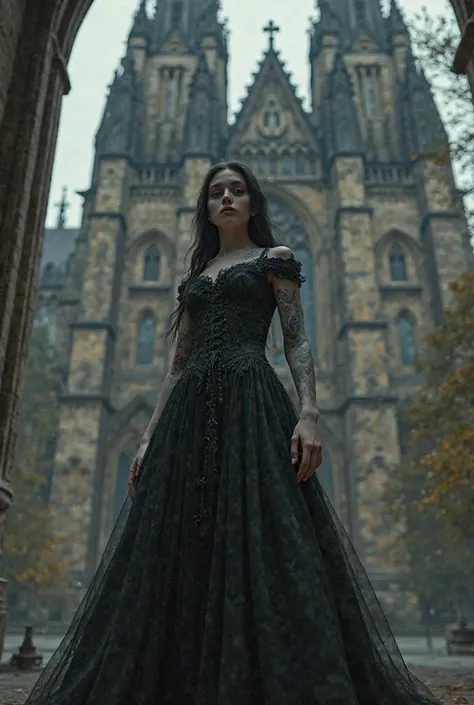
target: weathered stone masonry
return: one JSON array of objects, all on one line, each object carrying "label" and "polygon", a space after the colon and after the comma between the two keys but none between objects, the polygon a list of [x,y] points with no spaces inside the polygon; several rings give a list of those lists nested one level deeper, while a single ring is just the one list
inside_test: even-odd
[{"label": "weathered stone masonry", "polygon": [[[184,269],[196,197],[207,168],[220,158],[237,158],[251,165],[263,183],[280,237],[302,261],[307,282],[302,292],[307,328],[314,350],[326,458],[321,477],[367,566],[381,589],[395,570],[386,549],[386,534],[377,501],[387,471],[401,456],[398,406],[414,387],[413,363],[423,332],[441,320],[450,281],[473,262],[465,220],[457,198],[450,164],[438,166],[431,152],[448,144],[429,86],[412,56],[407,29],[395,1],[387,18],[382,16],[377,0],[364,0],[357,16],[348,0],[320,1],[321,16],[312,29],[309,48],[312,109],[305,111],[276,48],[270,26],[270,44],[234,124],[227,121],[227,38],[215,0],[185,0],[180,7],[162,0],[155,17],[148,17],[144,2],[139,3],[120,68],[113,81],[96,138],[92,181],[84,197],[83,219],[79,229],[66,228],[62,214],[57,228],[46,231],[43,247],[43,225],[62,95],[69,91],[66,64],[76,33],[90,2],[0,3],[0,168],[0,455],[2,466],[1,511],[12,500],[8,471],[12,463],[23,368],[36,295],[36,316],[47,316],[54,336],[62,394],[51,501],[55,509],[58,528],[67,546],[73,575],[90,576],[113,523],[129,460],[153,407],[171,354],[162,337]],[[281,330],[275,322],[268,355],[293,394],[281,347]]]}]

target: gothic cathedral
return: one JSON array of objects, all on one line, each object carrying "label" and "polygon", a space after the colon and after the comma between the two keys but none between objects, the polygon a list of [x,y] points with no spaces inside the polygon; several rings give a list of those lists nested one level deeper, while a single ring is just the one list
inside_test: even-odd
[{"label": "gothic cathedral", "polygon": [[[396,571],[385,548],[390,524],[381,512],[379,498],[384,476],[400,461],[404,444],[399,408],[419,382],[415,366],[424,332],[441,321],[448,294],[448,283],[473,262],[466,224],[449,161],[432,158],[449,144],[429,86],[412,53],[407,28],[394,0],[388,17],[383,17],[378,0],[319,0],[318,20],[312,23],[308,51],[311,73],[311,110],[304,109],[276,47],[274,22],[267,25],[268,47],[237,117],[229,124],[227,98],[227,32],[220,18],[218,0],[161,0],[152,18],[142,0],[134,19],[124,57],[112,83],[97,136],[90,189],[83,193],[83,219],[79,229],[66,228],[63,206],[57,228],[46,230],[36,319],[50,322],[56,352],[60,410],[50,497],[59,530],[67,544],[73,579],[86,581],[95,568],[125,497],[129,465],[153,410],[171,355],[162,337],[183,275],[197,193],[207,169],[220,159],[233,158],[249,164],[263,183],[279,238],[302,262],[306,280],[302,293],[307,331],[314,351],[325,458],[320,477],[379,591]],[[270,359],[292,395],[293,389],[283,354],[280,327],[275,320],[268,346]]]}]

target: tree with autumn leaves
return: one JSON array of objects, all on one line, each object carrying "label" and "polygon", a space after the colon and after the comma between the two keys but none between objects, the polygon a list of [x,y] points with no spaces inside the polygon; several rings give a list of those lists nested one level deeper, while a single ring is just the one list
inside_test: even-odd
[{"label": "tree with autumn leaves", "polygon": [[10,599],[21,597],[33,608],[40,602],[64,591],[66,576],[65,564],[57,548],[48,501],[50,479],[48,449],[49,442],[54,436],[57,420],[57,406],[51,348],[48,330],[46,326],[35,326],[32,332],[20,418],[17,451],[12,478],[15,500],[7,515],[5,527],[2,563],[2,574],[9,582],[8,594]]},{"label": "tree with autumn leaves", "polygon": [[444,325],[427,336],[423,360],[420,367],[425,382],[412,398],[403,416],[410,431],[408,456],[390,476],[387,487],[386,500],[390,513],[401,529],[397,541],[400,562],[407,566],[406,579],[410,587],[431,604],[449,596],[458,609],[459,617],[463,621],[465,604],[474,598],[474,521],[474,273],[467,273],[451,284],[452,301],[445,313]]},{"label": "tree with autumn leaves", "polygon": [[445,516],[459,537],[474,537],[474,404],[474,273],[466,273],[451,285],[453,300],[446,312],[444,326],[426,337],[427,349],[422,369],[426,382],[415,396],[410,407],[408,417],[413,427],[412,438],[419,450],[417,462],[425,477],[423,504],[434,506],[440,516]]}]

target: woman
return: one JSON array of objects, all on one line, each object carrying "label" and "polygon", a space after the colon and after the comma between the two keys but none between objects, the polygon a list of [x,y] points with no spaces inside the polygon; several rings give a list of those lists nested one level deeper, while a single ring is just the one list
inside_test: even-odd
[{"label": "woman", "polygon": [[[434,705],[431,694],[408,673],[370,585],[314,474],[322,460],[312,356],[304,330],[300,299],[301,267],[288,248],[276,244],[268,218],[266,200],[252,172],[238,163],[216,165],[207,175],[198,202],[190,271],[181,285],[170,333],[177,338],[174,360],[130,474],[130,496],[98,571],[66,638],[29,699],[29,705],[403,705]],[[301,404],[298,414],[265,356],[265,345],[276,306],[281,319],[287,359]]]}]

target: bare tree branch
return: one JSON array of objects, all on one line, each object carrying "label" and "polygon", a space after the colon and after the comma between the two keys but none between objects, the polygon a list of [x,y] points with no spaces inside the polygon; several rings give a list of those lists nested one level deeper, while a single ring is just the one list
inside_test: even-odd
[{"label": "bare tree branch", "polygon": [[[452,70],[455,54],[460,38],[460,33],[454,13],[447,3],[447,12],[435,17],[425,8],[415,16],[409,27],[415,52],[433,88],[450,140],[450,150],[458,186],[462,195],[471,232],[474,232],[474,109],[471,91],[466,76],[456,76]],[[440,160],[447,159],[448,155],[439,155]]]}]

